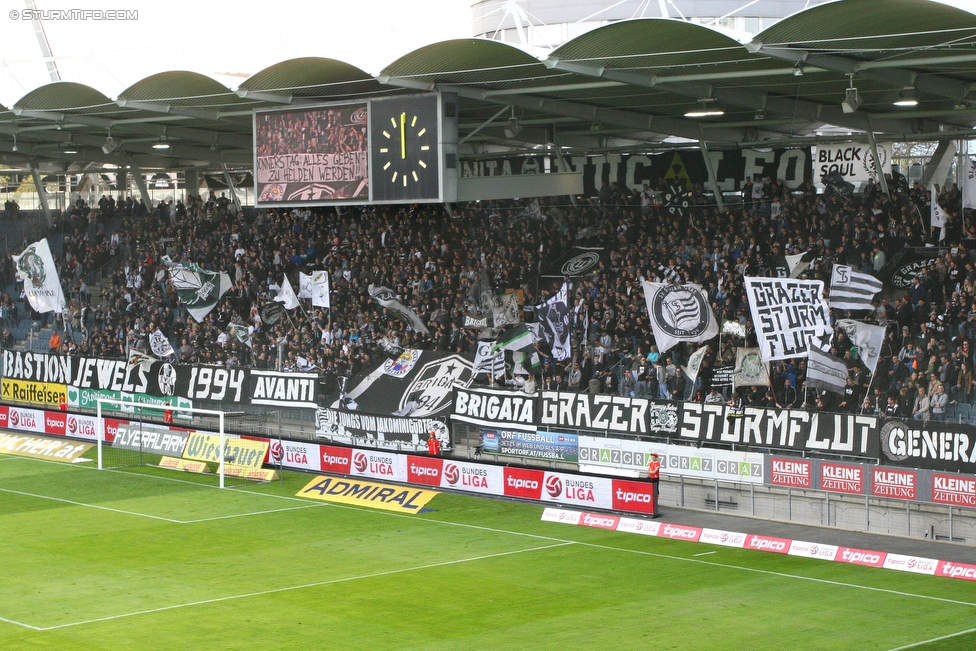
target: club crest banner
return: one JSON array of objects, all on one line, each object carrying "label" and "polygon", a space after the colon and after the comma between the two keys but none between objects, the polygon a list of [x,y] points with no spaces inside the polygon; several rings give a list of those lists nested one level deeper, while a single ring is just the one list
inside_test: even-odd
[{"label": "club crest banner", "polygon": [[683,341],[692,342],[703,342],[717,336],[719,330],[718,323],[708,303],[706,295],[699,286],[656,283],[644,281],[643,286],[647,308],[652,328],[659,350],[663,353]]}]

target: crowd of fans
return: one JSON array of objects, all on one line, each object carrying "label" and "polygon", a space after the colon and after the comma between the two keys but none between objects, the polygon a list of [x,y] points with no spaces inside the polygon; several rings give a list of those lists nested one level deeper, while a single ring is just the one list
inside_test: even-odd
[{"label": "crowd of fans", "polygon": [[[541,199],[538,212],[521,200],[459,204],[263,210],[239,214],[225,197],[161,203],[150,210],[140,202],[104,197],[97,207],[78,203],[68,216],[60,260],[62,284],[72,295],[70,336],[62,338],[59,353],[122,358],[130,348],[149,350],[149,335],[159,329],[169,338],[179,363],[319,370],[328,391],[400,347],[475,353],[480,330],[463,327],[465,315],[486,314],[485,295],[521,289],[526,307],[538,305],[561,288],[564,279],[543,277],[548,265],[579,246],[604,247],[596,273],[571,281],[572,358],[557,361],[543,349],[541,368],[529,388],[608,392],[657,398],[725,401],[734,398],[753,405],[940,417],[932,394],[947,394],[949,401],[970,402],[976,397],[973,374],[976,327],[976,272],[970,251],[976,244],[976,225],[963,221],[957,187],[942,189],[938,201],[949,213],[943,257],[923,273],[910,291],[894,294],[888,286],[871,313],[837,314],[889,325],[881,362],[872,377],[847,337],[838,330],[832,352],[846,361],[851,373],[845,395],[805,390],[805,359],[772,364],[769,387],[744,387],[733,397],[729,387],[712,387],[715,368],[733,365],[737,347],[756,343],[742,277],[774,275],[784,256],[813,250],[817,254],[803,276],[829,282],[831,265],[839,262],[876,275],[906,249],[939,243],[940,232],[929,227],[928,193],[896,177],[888,182],[890,198],[872,182],[857,196],[830,186],[819,195],[811,182],[794,191],[770,178],[749,181],[740,200],[720,211],[698,185],[694,187],[688,212],[669,212],[659,200],[663,182],[636,192],[613,183],[591,200]],[[735,320],[746,326],[746,339],[725,335],[712,343],[696,382],[688,381],[681,368],[699,344],[682,344],[661,355],[654,343],[640,280],[699,284],[705,289],[719,321]],[[164,256],[229,273],[234,286],[200,324],[180,306],[162,262]],[[329,270],[332,309],[312,308],[307,300],[273,324],[260,322],[260,306],[273,299],[285,274],[297,288],[297,271]],[[416,333],[369,297],[369,285],[390,287],[426,324],[430,334]],[[0,298],[0,315],[19,319],[26,309],[8,296]],[[111,280],[93,291],[89,273],[110,264]],[[249,343],[227,333],[232,323],[250,330]],[[9,259],[0,264],[0,280],[12,279]]]}]

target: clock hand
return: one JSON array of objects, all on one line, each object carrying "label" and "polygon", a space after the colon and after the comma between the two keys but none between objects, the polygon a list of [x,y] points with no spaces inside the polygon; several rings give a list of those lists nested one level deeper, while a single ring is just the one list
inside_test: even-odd
[{"label": "clock hand", "polygon": [[401,159],[406,159],[406,148],[405,125],[405,121],[406,113],[402,112],[400,116],[400,129],[401,151]]}]

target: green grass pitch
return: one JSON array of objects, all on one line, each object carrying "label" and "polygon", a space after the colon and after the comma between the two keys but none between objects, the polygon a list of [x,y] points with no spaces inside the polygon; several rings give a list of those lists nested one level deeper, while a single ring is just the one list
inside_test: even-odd
[{"label": "green grass pitch", "polygon": [[441,493],[428,505],[434,512],[410,516],[302,500],[293,497],[312,476],[288,472],[282,482],[221,491],[180,473],[143,469],[98,472],[88,464],[75,466],[0,456],[0,647],[3,651],[51,649],[69,650],[420,649],[594,649],[599,651],[688,649],[731,650],[971,650],[976,646],[976,630],[976,583],[540,522],[540,506]]}]

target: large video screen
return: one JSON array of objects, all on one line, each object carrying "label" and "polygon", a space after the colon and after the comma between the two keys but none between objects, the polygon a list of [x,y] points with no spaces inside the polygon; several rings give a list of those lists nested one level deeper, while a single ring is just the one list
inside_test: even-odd
[{"label": "large video screen", "polygon": [[255,160],[257,204],[263,207],[341,202],[366,202],[369,197],[367,103],[353,104],[275,112],[256,112],[254,118]]}]

